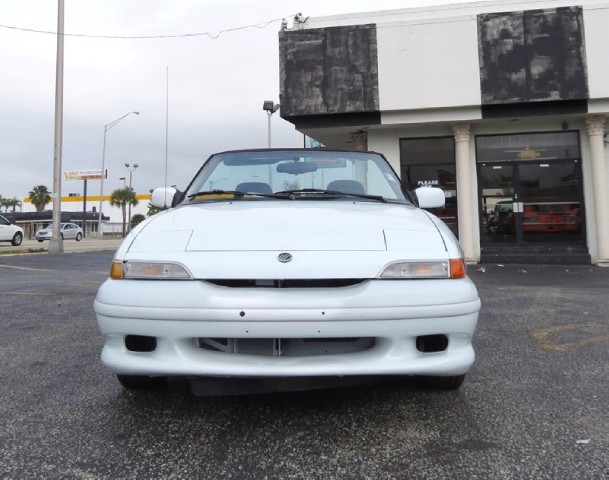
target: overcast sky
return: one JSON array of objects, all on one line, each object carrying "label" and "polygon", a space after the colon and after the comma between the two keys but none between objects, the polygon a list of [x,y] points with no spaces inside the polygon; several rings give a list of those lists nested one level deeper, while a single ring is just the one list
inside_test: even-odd
[{"label": "overcast sky", "polygon": [[[168,128],[168,184],[184,187],[203,161],[212,153],[228,149],[263,148],[267,146],[267,117],[261,106],[264,100],[279,100],[278,32],[283,17],[291,24],[293,15],[300,11],[306,17],[455,3],[448,0],[357,0],[343,1],[311,0],[294,1],[278,0],[65,0],[64,90],[62,171],[71,170],[101,169],[104,127],[128,112],[140,111],[140,116],[130,115],[107,131],[105,194],[124,185],[119,177],[130,177],[124,163],[140,165],[133,175],[133,186],[139,194],[164,184],[166,149],[166,124]],[[51,33],[57,31],[57,0],[0,0],[0,196],[23,200],[35,185],[45,185],[52,191],[57,37]],[[277,112],[272,119],[273,147],[300,147],[300,138],[290,123],[283,121]],[[82,181],[62,181],[62,195],[82,192]],[[99,181],[89,181],[89,194],[99,194]],[[160,37],[170,35],[177,38],[120,39],[94,37]],[[192,35],[207,32],[213,35]]]}]

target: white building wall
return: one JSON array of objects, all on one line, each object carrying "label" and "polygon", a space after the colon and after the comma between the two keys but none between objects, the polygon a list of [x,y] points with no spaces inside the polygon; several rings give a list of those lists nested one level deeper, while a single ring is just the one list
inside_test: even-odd
[{"label": "white building wall", "polygon": [[602,5],[595,5],[591,7],[584,6],[583,11],[585,30],[585,37],[589,93],[591,98],[590,107],[593,107],[595,99],[605,99],[604,106],[602,113],[608,111],[606,99],[609,99],[609,72],[607,31],[609,24],[609,2]]},{"label": "white building wall", "polygon": [[[448,108],[458,106],[479,105],[481,97],[476,17],[467,16],[444,21],[421,20],[410,22],[377,25],[379,84],[380,110],[386,112],[401,110]],[[476,107],[477,118],[481,118],[480,109]]]}]

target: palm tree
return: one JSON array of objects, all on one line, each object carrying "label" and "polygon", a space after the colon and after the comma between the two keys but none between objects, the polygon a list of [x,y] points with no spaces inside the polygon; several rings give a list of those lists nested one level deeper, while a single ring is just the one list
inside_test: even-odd
[{"label": "palm tree", "polygon": [[7,212],[10,207],[12,207],[13,214],[15,211],[17,206],[21,206],[21,201],[20,201],[15,197],[11,198],[13,199],[4,199],[4,203]]},{"label": "palm tree", "polygon": [[122,235],[124,238],[126,234],[127,214],[127,206],[129,205],[134,206],[138,204],[138,200],[134,191],[128,187],[120,189],[114,190],[111,195],[110,205],[113,206],[121,207],[122,211],[123,222],[122,229]]},{"label": "palm tree", "polygon": [[36,211],[39,212],[43,211],[45,207],[51,200],[51,196],[49,191],[47,187],[43,185],[39,185],[34,187],[29,193],[29,197],[32,204],[36,206]]},{"label": "palm tree", "polygon": [[21,206],[21,201],[19,201],[16,197],[10,198],[6,198],[1,195],[0,196],[0,212],[2,207],[3,207],[8,214],[9,208],[13,207],[12,208],[12,211],[15,212],[16,206]]}]

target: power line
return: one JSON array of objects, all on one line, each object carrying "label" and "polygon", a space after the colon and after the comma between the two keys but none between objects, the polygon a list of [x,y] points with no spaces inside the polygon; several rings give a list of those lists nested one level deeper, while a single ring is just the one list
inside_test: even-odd
[{"label": "power line", "polygon": [[[140,36],[132,35],[99,35],[93,34],[63,33],[63,36],[86,38],[111,39],[159,39],[182,38],[206,36],[212,39],[217,39],[221,34],[244,30],[256,29],[263,29],[276,22],[281,21],[288,17],[283,17],[255,24],[225,29],[214,32],[204,32],[164,35],[144,35]],[[0,24],[0,28],[30,33],[57,35],[58,33],[54,31],[42,30],[4,25]]]}]

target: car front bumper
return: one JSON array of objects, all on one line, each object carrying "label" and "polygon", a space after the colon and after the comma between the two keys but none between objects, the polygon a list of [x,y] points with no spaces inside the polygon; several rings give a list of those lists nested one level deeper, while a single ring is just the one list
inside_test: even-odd
[{"label": "car front bumper", "polygon": [[[349,287],[320,289],[316,288],[275,289],[269,288],[226,288],[199,281],[107,280],[99,290],[94,306],[99,327],[105,339],[101,361],[114,373],[132,375],[270,377],[369,375],[426,375],[449,376],[464,374],[471,368],[475,357],[471,342],[478,318],[480,303],[475,287],[468,278],[456,280],[372,280]],[[321,352],[280,356],[214,351],[201,347],[201,339],[290,339],[294,341],[326,341],[345,337],[373,339],[365,350],[326,354]],[[417,338],[441,334],[448,339],[447,347],[441,351],[423,352],[417,348]],[[133,351],[126,348],[125,336],[143,336],[156,338],[154,351]]]}]

